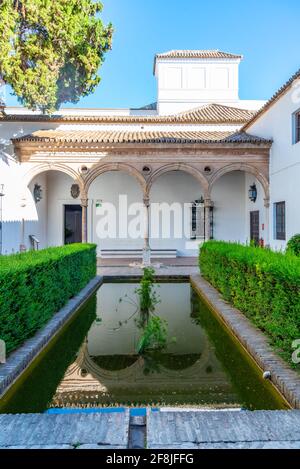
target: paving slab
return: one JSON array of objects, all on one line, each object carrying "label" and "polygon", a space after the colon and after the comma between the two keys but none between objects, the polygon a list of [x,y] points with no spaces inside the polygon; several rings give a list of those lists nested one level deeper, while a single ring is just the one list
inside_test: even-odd
[{"label": "paving slab", "polygon": [[7,447],[46,447],[62,447],[66,445],[75,448],[85,445],[91,445],[113,448],[118,447],[127,448],[128,443],[129,421],[129,410],[121,413],[69,414],[38,414],[0,415],[0,448]]},{"label": "paving slab", "polygon": [[259,411],[251,412],[247,411],[235,412],[230,411],[224,412],[213,411],[209,412],[154,412],[148,411],[147,422],[147,443],[149,449],[162,448],[183,448],[187,446],[191,448],[198,447],[206,448],[219,447],[248,447],[268,447],[273,445],[283,447],[299,447],[300,437],[300,410],[292,411]]}]

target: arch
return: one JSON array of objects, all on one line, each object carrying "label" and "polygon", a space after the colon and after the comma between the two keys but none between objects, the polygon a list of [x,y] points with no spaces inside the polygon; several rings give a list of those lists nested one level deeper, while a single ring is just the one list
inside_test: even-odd
[{"label": "arch", "polygon": [[202,173],[194,167],[187,164],[177,163],[179,164],[168,164],[163,166],[154,172],[151,176],[148,182],[147,187],[147,193],[149,196],[152,186],[157,179],[164,174],[174,171],[182,171],[191,175],[198,180],[202,187],[204,191],[204,199],[208,198],[209,190],[209,185],[208,181]]},{"label": "arch", "polygon": [[97,177],[107,172],[118,171],[122,171],[132,176],[137,180],[140,185],[144,194],[146,190],[146,181],[141,173],[137,169],[130,165],[123,163],[108,163],[106,164],[99,164],[93,168],[88,174],[85,179],[85,190],[87,194],[91,185]]},{"label": "arch", "polygon": [[261,184],[264,190],[266,200],[269,200],[270,196],[269,182],[265,175],[261,173],[258,169],[253,166],[249,165],[245,163],[236,163],[225,166],[219,170],[212,176],[209,186],[209,195],[210,195],[213,187],[216,182],[224,175],[234,171],[242,171],[247,172],[251,174],[256,177],[256,178]]},{"label": "arch", "polygon": [[66,165],[58,163],[44,163],[33,167],[24,175],[23,181],[26,187],[30,184],[35,177],[45,172],[50,171],[56,171],[64,173],[70,176],[75,182],[79,184],[82,193],[84,193],[84,182],[79,174],[73,169]]}]

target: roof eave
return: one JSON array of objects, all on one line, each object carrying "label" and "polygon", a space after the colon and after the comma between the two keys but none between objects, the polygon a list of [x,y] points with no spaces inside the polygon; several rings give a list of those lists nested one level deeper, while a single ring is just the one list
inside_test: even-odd
[{"label": "roof eave", "polygon": [[300,79],[300,69],[277,91],[263,107],[242,127],[241,131],[246,131],[259,119],[277,102],[281,99],[281,97],[287,93],[291,88],[294,85],[295,81]]}]

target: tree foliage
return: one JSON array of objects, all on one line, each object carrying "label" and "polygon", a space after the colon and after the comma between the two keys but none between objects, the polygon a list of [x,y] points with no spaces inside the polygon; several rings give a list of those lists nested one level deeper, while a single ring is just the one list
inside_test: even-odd
[{"label": "tree foliage", "polygon": [[98,69],[103,63],[105,54],[111,47],[113,29],[111,24],[104,26],[98,15],[103,9],[102,2],[90,0],[0,0],[0,76],[6,84],[10,85],[22,104],[32,109],[40,109],[44,112],[50,113],[59,108],[62,103],[68,102],[77,103],[81,97],[93,92],[101,80],[98,74]]}]

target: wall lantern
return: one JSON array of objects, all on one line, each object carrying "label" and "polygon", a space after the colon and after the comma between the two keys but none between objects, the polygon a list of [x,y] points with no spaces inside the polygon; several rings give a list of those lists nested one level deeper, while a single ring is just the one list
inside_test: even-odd
[{"label": "wall lantern", "polygon": [[34,199],[36,203],[40,202],[42,199],[42,189],[40,185],[36,184],[35,184],[33,192]]},{"label": "wall lantern", "polygon": [[257,192],[257,188],[255,182],[254,184],[250,186],[249,192],[249,196],[250,202],[251,200],[254,204],[256,202],[258,193]]}]

